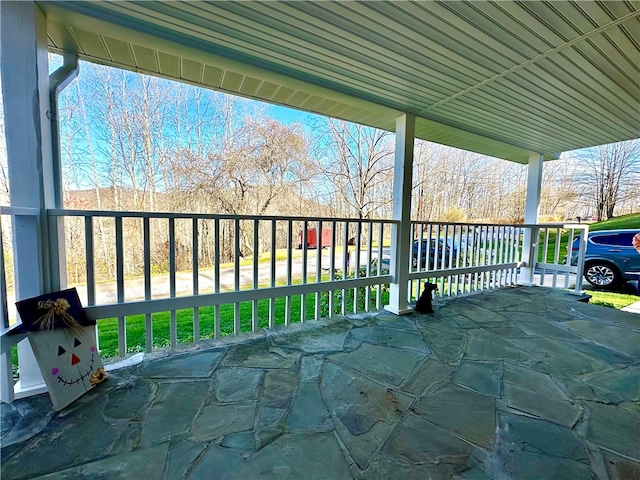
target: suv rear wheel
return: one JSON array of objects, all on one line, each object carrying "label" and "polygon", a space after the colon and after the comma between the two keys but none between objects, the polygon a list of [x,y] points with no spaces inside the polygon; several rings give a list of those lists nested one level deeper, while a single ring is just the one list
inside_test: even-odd
[{"label": "suv rear wheel", "polygon": [[609,287],[618,283],[621,277],[617,269],[610,264],[602,262],[594,262],[586,265],[584,275],[586,279],[591,285],[599,287]]}]

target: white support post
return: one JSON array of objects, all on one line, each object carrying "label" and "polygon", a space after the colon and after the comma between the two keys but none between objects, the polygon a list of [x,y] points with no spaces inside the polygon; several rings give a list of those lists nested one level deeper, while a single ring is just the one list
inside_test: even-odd
[{"label": "white support post", "polygon": [[[538,217],[541,193],[543,166],[543,155],[533,153],[529,155],[524,223],[528,225],[534,225],[538,223]],[[534,269],[536,260],[539,234],[539,229],[535,228],[527,228],[524,233],[523,244],[523,254],[521,272],[520,283],[526,285],[534,285]]]},{"label": "white support post", "polygon": [[397,315],[407,314],[413,310],[407,306],[407,291],[410,255],[411,251],[411,200],[415,126],[415,116],[406,114],[396,119],[396,137],[393,196],[393,219],[400,222],[392,226],[392,240],[390,256],[390,271],[392,275],[392,282],[390,286],[389,305],[385,306],[385,309]]},{"label": "white support post", "polygon": [[[3,95],[11,206],[32,208],[40,212],[40,216],[15,216],[13,224],[13,243],[16,295],[17,300],[39,295],[51,288],[51,278],[59,272],[50,272],[48,253],[46,208],[55,206],[54,173],[52,159],[51,125],[48,119],[50,107],[46,18],[33,1],[18,2],[2,2],[2,13],[0,21],[0,52]],[[20,381],[16,388],[16,398],[46,390],[28,341],[18,343]]]}]

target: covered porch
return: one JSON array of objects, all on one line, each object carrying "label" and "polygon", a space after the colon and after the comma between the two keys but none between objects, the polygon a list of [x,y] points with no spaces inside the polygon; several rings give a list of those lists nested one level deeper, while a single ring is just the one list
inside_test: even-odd
[{"label": "covered porch", "polygon": [[61,413],[54,413],[46,395],[18,401],[2,408],[2,478],[77,478],[142,479],[269,478],[348,479],[352,478],[507,479],[631,479],[640,475],[638,389],[640,345],[640,316],[591,305],[570,293],[541,287],[516,287],[436,301],[435,314],[398,316],[380,312],[350,315],[229,340],[205,342],[169,355],[160,352],[147,356],[141,364],[112,371],[109,379]]},{"label": "covered porch", "polygon": [[[18,344],[20,383],[13,385],[11,351],[19,337],[9,337],[4,271],[0,274],[2,439],[2,474],[10,478],[104,476],[111,478],[206,478],[214,468],[229,477],[297,478],[318,472],[318,478],[382,477],[483,478],[626,478],[638,472],[638,317],[580,303],[585,227],[577,225],[541,225],[537,219],[544,161],[557,159],[561,152],[640,137],[638,90],[638,5],[625,2],[60,2],[1,2],[2,70],[10,200],[1,213],[11,224],[15,301],[66,287],[64,223],[79,220],[84,245],[87,313],[94,320],[116,318],[118,357],[129,358],[127,337],[132,316],[144,315],[144,363],[112,372],[111,378],[59,414],[52,411],[43,393],[42,379],[26,340]],[[391,219],[259,217],[63,209],[57,95],[77,74],[78,59],[145,73],[396,132]],[[413,146],[417,138],[529,165],[524,223],[515,225],[447,224],[412,219]],[[256,245],[260,224],[272,239],[268,281],[261,284],[257,256],[249,266],[249,288],[241,284],[240,247],[235,239],[231,289],[220,291],[219,261],[215,262],[213,292],[200,291],[197,233],[192,237],[193,264],[188,295],[177,294],[175,223],[184,220],[196,231],[208,221],[214,251],[219,246],[222,222],[233,231],[248,223]],[[115,298],[101,298],[94,276],[94,229],[98,217],[110,223],[116,259]],[[143,238],[144,274],[140,297],[131,298],[124,272],[125,226],[136,222]],[[162,221],[169,259],[168,292],[153,299],[149,240],[155,220]],[[329,225],[333,232],[328,258],[303,246],[299,278],[295,278],[291,251],[296,232]],[[417,315],[411,307],[425,279],[437,280],[439,287],[435,316]],[[153,345],[153,316],[161,311],[169,314],[169,343],[159,352]],[[276,285],[275,232],[286,232],[285,285]],[[579,233],[583,239],[577,265],[563,265],[560,238],[570,241]],[[193,337],[183,346],[178,332],[177,311],[190,309]],[[213,308],[211,340],[201,335],[200,308]],[[220,307],[232,309],[233,324],[226,340],[220,326]],[[347,310],[346,293],[363,294],[366,307]],[[49,75],[47,53],[63,54],[63,67]],[[434,261],[413,241],[436,241]],[[329,291],[329,319],[322,319],[321,299]],[[293,299],[300,298],[299,326],[292,321]],[[265,326],[257,313],[262,301],[268,303]],[[285,308],[276,310],[277,299],[285,298]],[[530,287],[550,282],[555,289]]]}]

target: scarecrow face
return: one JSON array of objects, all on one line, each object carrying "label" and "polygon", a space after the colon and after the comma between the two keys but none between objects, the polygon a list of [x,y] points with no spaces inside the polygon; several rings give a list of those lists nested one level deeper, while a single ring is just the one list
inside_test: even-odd
[{"label": "scarecrow face", "polygon": [[68,387],[83,384],[85,391],[91,388],[90,378],[95,369],[97,353],[93,340],[85,335],[69,330],[65,330],[65,335],[57,348],[57,357],[54,361],[51,369],[51,373],[61,385]]},{"label": "scarecrow face", "polygon": [[55,409],[59,410],[79,397],[106,377],[96,346],[95,337],[95,327],[89,326],[76,331],[69,329],[57,329],[41,332],[29,332],[29,338],[37,356],[40,367],[48,387]]}]

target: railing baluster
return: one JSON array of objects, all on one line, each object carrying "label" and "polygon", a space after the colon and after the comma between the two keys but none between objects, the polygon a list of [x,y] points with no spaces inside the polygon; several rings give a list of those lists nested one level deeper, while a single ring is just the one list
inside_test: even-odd
[{"label": "railing baluster", "polygon": [[[257,219],[254,219],[253,224],[253,288],[258,290],[259,286],[259,223]],[[252,331],[257,333],[259,320],[259,309],[258,300],[254,298],[252,306]]]},{"label": "railing baluster", "polygon": [[[517,228],[517,233],[515,238],[514,247],[514,261],[519,264],[522,260],[522,252],[520,252],[520,239],[524,232],[524,228]],[[518,267],[514,267],[512,270],[512,284],[518,284]]]},{"label": "railing baluster", "polygon": [[[331,223],[332,227],[330,253],[329,277],[332,282],[335,280],[335,272],[336,264],[335,266],[336,246],[336,231],[337,223],[335,220]],[[329,299],[328,300],[329,318],[333,318],[334,314],[334,290],[328,290]]]},{"label": "railing baluster", "polygon": [[[496,266],[500,264],[501,232],[501,226],[494,226],[494,238],[493,257],[493,261],[492,265],[496,265]],[[492,278],[493,288],[496,289],[500,287],[499,270],[493,268],[492,273]]]},{"label": "railing baluster", "polygon": [[[445,266],[446,244],[446,224],[442,230],[440,223],[437,225],[436,246],[436,250],[435,261],[438,265],[438,269],[444,270]],[[445,280],[444,276],[440,276],[440,286],[439,291],[442,298],[445,294]],[[443,241],[443,235],[445,238]]]},{"label": "railing baluster", "polygon": [[[453,256],[455,248],[455,226],[451,225],[449,229],[449,234],[445,233],[445,245],[449,246],[447,258],[447,268],[453,268]],[[447,290],[448,292],[448,296],[452,296],[452,290],[453,276],[448,274],[448,286]]]},{"label": "railing baluster", "polygon": [[516,263],[516,266],[510,270],[509,274],[510,278],[510,285],[514,285],[517,284],[519,257],[518,259],[519,254],[517,245],[518,239],[521,233],[521,229],[519,227],[515,227],[512,232],[510,250],[510,263]]},{"label": "railing baluster", "polygon": [[[498,229],[498,264],[504,264],[504,257],[503,257],[505,241],[505,226],[500,226]],[[504,287],[503,271],[502,269],[496,272],[496,276],[498,284],[498,287]]]},{"label": "railing baluster", "polygon": [[[514,240],[515,230],[514,226],[509,226],[506,233],[506,241],[505,250],[504,254],[505,262],[512,262],[511,249],[512,251],[512,244]],[[504,286],[511,286],[510,277],[510,273],[511,269],[505,269],[504,274]]]},{"label": "railing baluster", "polygon": [[[480,266],[480,262],[482,239],[482,226],[476,226],[474,233],[476,236],[476,246],[474,258],[474,266]],[[476,271],[474,274],[474,286],[473,291],[478,291],[478,285],[479,275]]]},{"label": "railing baluster", "polygon": [[[221,261],[220,246],[220,219],[215,217],[214,222],[214,289],[215,293],[220,293],[220,265]],[[220,305],[216,304],[214,307],[214,338],[219,339],[221,336],[221,316]]]},{"label": "railing baluster", "polygon": [[[307,284],[308,256],[308,244],[309,240],[308,233],[309,235],[308,221],[304,220],[303,225],[302,253],[302,283]],[[301,297],[300,311],[300,322],[304,323],[306,319],[306,294],[302,293],[300,297]],[[318,236],[319,233],[316,229],[316,248],[319,240]]]},{"label": "railing baluster", "polygon": [[[491,260],[491,256],[492,240],[491,236],[492,226],[487,225],[485,228],[485,242],[484,246],[485,248],[483,258],[483,265],[485,266],[490,264]],[[488,272],[483,272],[482,277],[482,290],[487,290],[490,286],[489,282],[490,280]]]},{"label": "railing baluster", "polygon": [[[122,217],[115,217],[115,236],[116,258],[116,279],[117,301],[119,304],[124,302],[124,262],[123,234]],[[118,319],[118,346],[119,356],[123,357],[126,356],[126,320],[124,316],[120,316]]]},{"label": "railing baluster", "polygon": [[[453,259],[453,265],[455,268],[459,268],[461,243],[461,239],[462,225],[455,225],[453,233],[452,251]],[[453,295],[459,295],[459,285],[460,277],[458,273],[453,277],[455,278],[454,282]]]},{"label": "railing baluster", "polygon": [[[317,230],[319,233],[319,237],[316,252],[316,283],[320,284],[322,280],[322,253],[324,244],[323,240],[324,238],[322,221],[320,220],[317,224]],[[321,315],[321,293],[316,291],[315,296],[315,309],[314,318],[316,321],[320,319]]]},{"label": "railing baluster", "polygon": [[[436,270],[437,260],[437,255],[438,241],[433,239],[432,234],[433,230],[435,226],[430,223],[427,228],[427,234],[426,251],[423,252],[426,258],[425,264],[426,270]],[[431,257],[432,257],[431,253],[432,245],[434,246],[433,264]],[[421,258],[419,257],[418,263],[421,264]]]},{"label": "railing baluster", "polygon": [[[544,228],[544,235],[542,253],[542,258],[540,259],[541,263],[547,263],[548,254],[549,238],[549,233],[550,233],[548,228]],[[544,285],[545,276],[546,268],[542,267],[540,277],[540,285]],[[554,270],[553,278],[553,282],[555,285],[555,281],[557,274]],[[536,262],[539,259],[535,259]],[[556,237],[556,241],[558,240]]]},{"label": "railing baluster", "polygon": [[90,306],[95,304],[95,290],[94,249],[93,226],[93,217],[88,215],[85,218],[85,253],[86,273],[87,295],[87,304]]},{"label": "railing baluster", "polygon": [[[199,295],[199,236],[198,219],[193,217],[192,222],[192,288],[193,295]],[[193,328],[194,342],[197,343],[200,341],[200,309],[197,307],[193,309]]]},{"label": "railing baluster", "polygon": [[[151,241],[150,224],[150,218],[143,218],[143,232],[144,280],[144,292],[145,300],[151,300],[151,250],[150,245]],[[153,336],[152,313],[145,313],[145,351],[148,353],[153,350]]]},{"label": "railing baluster", "polygon": [[[472,263],[473,247],[473,238],[470,239],[470,229],[473,235],[473,227],[470,225],[465,225],[465,246],[463,263],[463,267],[468,267]],[[463,283],[463,293],[471,293],[471,275],[465,273]]]},{"label": "railing baluster", "polygon": [[[492,238],[492,234],[493,226],[486,226],[485,245],[484,265],[491,265],[492,244],[493,246]],[[482,289],[486,290],[490,289],[490,272],[483,272],[483,285]]]},{"label": "railing baluster", "polygon": [[[574,236],[575,230],[572,228],[568,228],[568,239],[566,255],[566,266],[571,266],[572,252],[572,248],[574,240]],[[565,288],[568,288],[569,279],[571,274],[567,271],[565,274]],[[578,279],[576,275],[576,286],[579,284]],[[575,292],[579,294],[579,289]]]},{"label": "railing baluster", "polygon": [[[240,291],[240,260],[241,256],[240,245],[240,221],[238,217],[234,221],[234,291]],[[240,312],[240,303],[236,301],[234,304],[234,335],[238,335],[241,333]]]},{"label": "railing baluster", "polygon": [[[378,263],[377,274],[378,276],[382,275],[383,244],[384,238],[384,225],[381,221],[378,224]],[[382,285],[377,284],[376,291],[376,309],[381,311],[382,307]]]},{"label": "railing baluster", "polygon": [[[360,250],[361,246],[361,228],[362,222],[358,221],[356,224],[356,234],[354,260],[354,278],[360,278],[360,264],[361,254]],[[358,308],[359,293],[359,289],[356,285],[353,290],[354,299],[353,302],[353,312],[357,314]]]},{"label": "railing baluster", "polygon": [[[287,220],[287,245],[286,250],[287,254],[286,267],[286,272],[287,286],[292,286],[292,244],[294,240],[293,235],[293,229],[292,220]],[[291,310],[292,304],[290,295],[287,295],[285,301],[285,320],[284,322],[285,326],[289,326],[291,321]],[[301,243],[304,244],[306,240],[301,238]]]},{"label": "railing baluster", "polygon": [[[373,222],[368,222],[367,241],[367,257],[366,276],[369,277],[371,276],[372,252],[373,230]],[[365,288],[365,311],[368,312],[370,311],[371,294],[371,286],[367,285]]]},{"label": "railing baluster", "polygon": [[[270,287],[275,287],[276,283],[276,253],[277,255],[276,243],[277,225],[276,220],[271,220],[271,233],[270,266]],[[275,299],[270,297],[269,302],[269,328],[274,330],[275,326]]]},{"label": "railing baluster", "polygon": [[[170,217],[168,222],[169,234],[169,294],[170,298],[174,298],[176,295],[176,263],[175,240],[175,217]],[[177,328],[177,315],[176,310],[170,310],[170,347],[173,351],[177,346],[177,339],[178,335]]]},{"label": "railing baluster", "polygon": [[[554,259],[553,264],[558,265],[559,263],[560,247],[561,241],[562,231],[560,227],[558,227],[556,233],[556,242],[554,254]],[[565,272],[564,279],[564,287],[566,290],[569,286],[569,277],[568,272]],[[556,289],[556,281],[558,273],[557,270],[554,270],[554,281],[552,287]]]},{"label": "railing baluster", "polygon": [[[349,234],[348,232],[349,222],[344,222],[343,249],[343,279],[348,278],[349,262],[349,253],[348,246]],[[343,316],[346,315],[346,305],[347,291],[344,287],[342,290],[341,313]]]},{"label": "railing baluster", "polygon": [[[419,231],[416,239],[415,231],[416,225],[414,224],[411,225],[411,248],[410,265],[409,267],[410,271],[423,271],[428,268],[428,259],[425,263],[424,268],[422,265],[422,260],[425,256],[429,258],[429,247],[427,244],[426,252],[423,244],[424,228],[424,223],[419,224]],[[416,282],[412,282],[410,290],[411,292],[415,287],[415,298],[418,299],[420,295],[420,281]],[[413,253],[413,245],[416,240],[417,242],[417,250],[415,260],[415,265],[413,265],[414,260]]]}]

